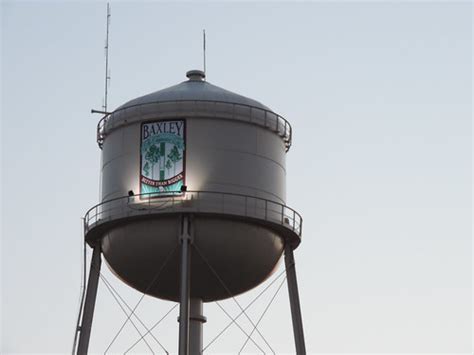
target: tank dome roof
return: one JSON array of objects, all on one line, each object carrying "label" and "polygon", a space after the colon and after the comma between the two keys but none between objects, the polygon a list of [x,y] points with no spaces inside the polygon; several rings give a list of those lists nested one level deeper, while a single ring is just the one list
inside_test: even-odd
[{"label": "tank dome roof", "polygon": [[116,110],[119,110],[134,106],[167,101],[187,101],[191,100],[202,101],[213,101],[233,103],[250,106],[266,110],[271,111],[268,107],[257,101],[224,89],[204,81],[205,77],[204,71],[196,70],[192,70],[185,73],[189,80],[183,82],[179,84],[142,96],[129,101]]},{"label": "tank dome roof", "polygon": [[144,122],[148,120],[157,120],[181,117],[192,118],[208,118],[241,121],[260,126],[277,134],[283,139],[287,151],[291,145],[291,126],[288,121],[263,104],[257,101],[221,88],[205,81],[205,73],[199,70],[192,70],[187,72],[188,80],[177,85],[142,96],[127,102],[110,113],[106,114],[99,122],[97,128],[97,142],[101,148],[105,138],[109,133],[123,125],[128,125],[138,122]]}]

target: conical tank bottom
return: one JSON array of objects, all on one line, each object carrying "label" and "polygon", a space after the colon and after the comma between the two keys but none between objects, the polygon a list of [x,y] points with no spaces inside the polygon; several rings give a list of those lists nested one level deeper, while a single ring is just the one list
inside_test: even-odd
[{"label": "conical tank bottom", "polygon": [[[250,221],[196,215],[193,219],[193,243],[191,249],[191,297],[201,299],[205,302],[220,300],[242,293],[257,286],[273,273],[283,252],[283,240],[272,230]],[[110,230],[102,240],[103,253],[109,266],[116,275],[133,288],[150,295],[160,298],[175,301],[179,301],[179,256],[180,215],[174,216],[156,216],[151,219],[133,221]]]}]

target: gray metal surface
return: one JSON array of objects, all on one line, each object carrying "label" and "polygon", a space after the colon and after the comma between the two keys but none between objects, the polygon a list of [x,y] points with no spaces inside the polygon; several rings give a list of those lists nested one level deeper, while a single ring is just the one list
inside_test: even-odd
[{"label": "gray metal surface", "polygon": [[[151,289],[147,289],[147,285],[153,278],[159,265],[176,246],[176,236],[179,232],[180,216],[184,213],[192,213],[195,217],[195,243],[204,251],[214,267],[219,270],[220,275],[226,283],[234,296],[254,287],[272,273],[282,253],[284,238],[297,247],[300,241],[302,220],[297,212],[282,204],[249,196],[211,192],[188,191],[185,195],[167,197],[156,199],[151,194],[116,199],[99,205],[93,208],[86,214],[85,223],[86,238],[91,244],[101,238],[104,255],[109,265],[122,280],[132,286],[153,296],[179,301],[177,284],[173,280],[180,279],[175,265],[179,261],[175,258],[169,262],[163,280]],[[230,296],[199,258],[192,258],[193,272],[192,295],[208,302]],[[243,273],[235,273],[239,269]]]},{"label": "gray metal surface", "polygon": [[180,296],[179,300],[180,304],[179,329],[179,355],[189,355],[189,320],[190,298],[190,260],[191,256],[190,251],[191,238],[190,231],[190,226],[191,222],[188,216],[184,215],[181,219],[181,231],[179,236],[180,250],[181,257],[180,258]]},{"label": "gray metal surface", "polygon": [[[86,240],[90,242],[101,238],[103,233],[109,228],[108,224],[125,219],[122,224],[127,223],[129,219],[148,216],[152,218],[171,214],[186,213],[191,213],[211,215],[220,215],[224,217],[242,217],[246,220],[258,222],[274,229],[288,239],[292,240],[298,244],[302,231],[302,218],[295,210],[281,203],[252,196],[239,194],[208,191],[188,191],[183,194],[179,193],[174,195],[157,198],[155,193],[150,193],[138,195],[121,197],[103,202],[89,209],[84,218],[84,225]],[[117,226],[118,222],[112,225]]]},{"label": "gray metal surface", "polygon": [[[201,72],[193,71],[188,74],[190,80],[177,85],[128,102],[104,120],[99,132],[102,136],[102,201],[108,201],[86,216],[86,239],[102,239],[104,255],[109,265],[117,275],[130,285],[140,290],[146,289],[145,282],[154,270],[154,261],[173,247],[180,212],[196,212],[196,243],[209,254],[214,266],[226,281],[233,294],[238,294],[254,287],[272,273],[283,251],[283,240],[289,237],[297,246],[301,232],[301,217],[286,206],[286,151],[291,140],[291,128],[288,122],[257,101],[230,92],[203,81]],[[208,191],[186,193],[186,202],[181,197],[174,199],[158,199],[154,202],[120,198],[132,191],[137,195],[140,190],[140,139],[142,122],[174,117],[186,120],[186,184],[188,191]],[[208,301],[230,297],[202,262],[194,260],[190,295]],[[177,260],[172,260],[167,275],[171,278],[147,292],[158,297],[175,300],[179,298],[175,280]]]},{"label": "gray metal surface", "polygon": [[[159,298],[180,302],[179,333],[179,355],[201,354],[203,324],[206,320],[202,313],[203,303],[229,298],[256,287],[275,271],[284,250],[297,355],[305,354],[304,338],[293,253],[301,241],[302,219],[297,212],[286,206],[286,153],[292,144],[292,130],[289,122],[259,102],[208,83],[202,71],[194,70],[187,73],[189,81],[131,100],[111,113],[105,112],[97,127],[97,141],[102,149],[101,182],[101,202],[89,210],[84,219],[85,239],[94,248],[78,350],[81,355],[87,353],[102,252],[111,270],[123,281],[137,290]],[[182,122],[178,128],[180,143],[175,144],[181,151],[173,159],[163,142],[170,139],[176,131],[159,128],[162,124],[156,124],[159,134],[167,137],[160,143],[153,142],[150,147],[142,144],[154,130],[155,122],[164,119]],[[160,159],[160,181],[153,169],[157,160],[141,155],[150,153],[159,149]],[[174,162],[173,175],[164,176],[164,156]],[[170,188],[187,187],[174,195],[157,196],[158,192]],[[146,191],[155,191],[151,194],[140,194],[140,186]],[[140,185],[140,172],[144,170],[143,179],[144,185]],[[151,177],[147,173],[151,163]]]},{"label": "gray metal surface", "polygon": [[202,300],[193,297],[190,301],[190,320],[189,343],[190,355],[201,355],[203,347],[203,324],[207,321],[203,314],[203,304]]},{"label": "gray metal surface", "polygon": [[[196,243],[209,257],[212,264],[234,295],[244,292],[256,286],[273,272],[283,252],[284,239],[290,240],[293,245],[298,245],[301,234],[301,217],[286,205],[286,152],[291,142],[291,127],[288,122],[257,101],[235,94],[204,81],[201,71],[188,72],[189,80],[177,85],[130,101],[116,110],[98,125],[102,148],[102,181],[101,196],[103,203],[86,215],[86,238],[90,241],[101,240],[104,255],[110,267],[122,280],[138,290],[144,291],[156,269],[156,260],[164,259],[176,244],[180,214],[185,213],[196,213]],[[140,192],[140,165],[141,123],[166,118],[185,120],[186,131],[185,172],[186,197],[149,199],[143,200],[137,196]],[[230,297],[204,264],[198,260],[192,260],[191,296],[207,302]],[[174,256],[167,267],[165,280],[146,292],[154,296],[172,300],[179,300],[178,274],[179,256]],[[131,190],[135,196],[130,199],[126,197]]]},{"label": "gray metal surface", "polygon": [[292,134],[291,126],[288,121],[259,102],[226,90],[203,81],[204,73],[198,70],[192,70],[187,73],[189,80],[178,85],[149,94],[130,101],[103,117],[99,122],[97,129],[97,138],[98,144],[102,148],[105,138],[113,131],[123,126],[151,119],[160,119],[182,117],[194,118],[211,117],[216,119],[241,121],[260,126],[275,133],[281,137],[284,142],[286,151],[291,146]]},{"label": "gray metal surface", "polygon": [[287,152],[291,146],[292,140],[292,128],[288,121],[281,116],[271,111],[256,107],[231,102],[219,101],[191,100],[177,100],[173,101],[163,101],[140,105],[106,114],[99,122],[97,126],[97,141],[101,149],[105,139],[110,133],[119,128],[133,123],[151,119],[171,119],[184,116],[191,118],[213,118],[245,122],[262,127],[280,136],[284,143]]},{"label": "gray metal surface", "polygon": [[301,309],[296,275],[296,271],[293,248],[290,244],[285,244],[285,263],[289,296],[294,336],[295,346],[297,355],[306,355],[305,343],[303,325]]},{"label": "gray metal surface", "polygon": [[88,349],[95,306],[101,264],[101,249],[100,244],[96,244],[93,249],[93,253],[91,263],[87,287],[86,297],[84,307],[82,320],[80,330],[80,335],[78,345],[77,354],[84,355],[88,353]]},{"label": "gray metal surface", "polygon": [[[198,75],[188,80],[176,85],[148,94],[129,101],[118,108],[117,110],[125,109],[134,106],[141,105],[161,101],[186,100],[196,100],[219,101],[232,102],[264,109],[269,110],[269,108],[255,100],[232,92],[202,80],[203,78]],[[198,73],[202,71],[192,70],[187,73]]]},{"label": "gray metal surface", "polygon": [[[264,128],[243,122],[222,120],[211,118],[193,118],[180,117],[186,119],[186,184],[189,190],[203,190],[245,194],[284,203],[286,199],[286,158],[284,141],[277,134]],[[131,189],[136,195],[140,190],[139,172],[140,168],[140,121],[113,131],[107,137],[103,145],[102,166],[102,201],[127,195]]]},{"label": "gray metal surface", "polygon": [[[225,288],[202,259],[197,257],[191,258],[191,267],[192,273],[190,294],[192,298],[199,298],[206,302],[224,299],[240,294],[255,287],[272,274],[277,266],[283,251],[283,239],[279,234],[264,226],[242,220],[225,218],[225,216],[194,215],[194,244],[203,254],[216,271],[227,287]],[[137,290],[159,298],[179,302],[180,255],[177,251],[166,261],[167,256],[175,249],[178,242],[176,236],[179,232],[180,215],[156,215],[149,219],[128,219],[125,224],[109,228],[101,240],[104,255],[108,265],[121,280]],[[157,272],[163,265],[163,271],[158,282],[149,287]]]}]

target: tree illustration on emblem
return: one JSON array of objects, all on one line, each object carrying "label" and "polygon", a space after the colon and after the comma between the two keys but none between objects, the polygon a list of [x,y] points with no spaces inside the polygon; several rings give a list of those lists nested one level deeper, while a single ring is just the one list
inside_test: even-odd
[{"label": "tree illustration on emblem", "polygon": [[176,145],[174,145],[167,157],[173,164],[173,167],[174,175],[176,175],[176,163],[182,159],[182,158],[178,149]]},{"label": "tree illustration on emblem", "polygon": [[166,161],[166,165],[165,166],[167,170],[168,175],[169,177],[169,172],[172,167],[172,163],[170,159],[169,159]]},{"label": "tree illustration on emblem", "polygon": [[143,169],[144,172],[146,176],[149,176],[149,169],[150,169],[148,161],[147,161],[144,166]]},{"label": "tree illustration on emblem", "polygon": [[149,161],[150,165],[151,163],[151,176],[152,180],[154,177],[154,173],[153,175],[155,165],[160,159],[160,149],[155,145],[151,145],[147,152],[146,153],[145,158],[147,161],[147,165]]}]

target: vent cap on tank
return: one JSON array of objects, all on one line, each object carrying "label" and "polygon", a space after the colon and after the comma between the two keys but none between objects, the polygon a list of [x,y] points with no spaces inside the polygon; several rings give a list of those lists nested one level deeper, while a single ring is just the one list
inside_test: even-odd
[{"label": "vent cap on tank", "polygon": [[191,71],[187,71],[186,76],[191,81],[203,81],[205,78],[205,74],[203,71],[199,70],[189,70]]}]

